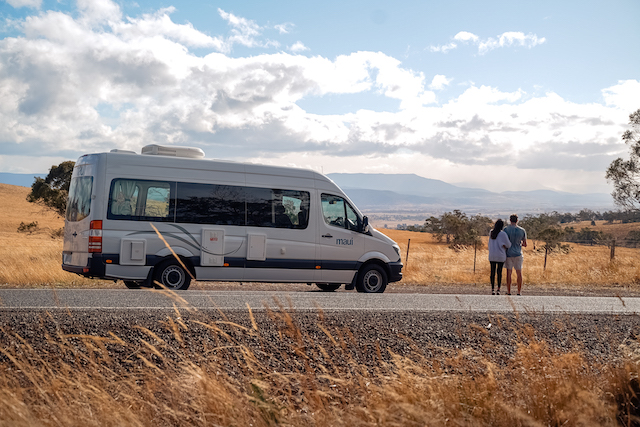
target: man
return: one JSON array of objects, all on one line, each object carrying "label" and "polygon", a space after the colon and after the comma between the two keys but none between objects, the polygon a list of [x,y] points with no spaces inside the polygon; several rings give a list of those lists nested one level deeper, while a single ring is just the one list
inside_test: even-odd
[{"label": "man", "polygon": [[510,216],[510,225],[505,228],[504,230],[508,236],[512,246],[507,251],[507,256],[505,264],[507,271],[506,283],[507,285],[507,295],[511,295],[512,273],[512,269],[516,269],[517,281],[517,295],[521,295],[522,279],[522,272],[523,260],[522,247],[527,247],[526,232],[522,227],[517,225],[518,219],[518,215],[514,214]]}]

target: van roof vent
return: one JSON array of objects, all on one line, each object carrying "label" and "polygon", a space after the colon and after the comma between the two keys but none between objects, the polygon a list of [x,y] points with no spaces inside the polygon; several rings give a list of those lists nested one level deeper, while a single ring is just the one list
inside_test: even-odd
[{"label": "van roof vent", "polygon": [[195,158],[203,158],[206,154],[199,148],[192,147],[172,146],[163,146],[155,144],[151,144],[146,146],[141,149],[141,154],[146,155],[157,155],[174,157]]},{"label": "van roof vent", "polygon": [[116,153],[133,154],[137,154],[133,151],[121,149],[113,149],[109,152]]}]

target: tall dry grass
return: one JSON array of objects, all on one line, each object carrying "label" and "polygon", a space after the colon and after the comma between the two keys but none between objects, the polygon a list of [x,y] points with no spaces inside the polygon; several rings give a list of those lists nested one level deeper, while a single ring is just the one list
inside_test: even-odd
[{"label": "tall dry grass", "polygon": [[[490,353],[455,349],[438,357],[429,357],[417,346],[401,356],[377,345],[372,355],[370,342],[358,342],[347,328],[330,326],[319,317],[318,328],[323,336],[307,334],[285,310],[269,313],[269,321],[277,330],[265,335],[251,315],[250,327],[223,319],[218,321],[192,319],[177,312],[152,329],[136,326],[137,337],[123,338],[111,333],[95,334],[71,333],[58,326],[46,328],[47,323],[56,323],[55,315],[41,320],[47,337],[39,344],[5,328],[0,329],[0,339],[5,345],[0,348],[0,424],[15,426],[98,426],[107,425],[162,426],[166,425],[245,426],[307,425],[312,426],[408,426],[412,425],[521,426],[637,425],[640,406],[638,380],[640,361],[630,358],[625,362],[604,364],[587,360],[579,350],[560,352],[535,337],[535,331],[527,325],[514,325],[515,334],[520,337],[515,356],[498,361],[485,356]],[[475,332],[487,351],[493,344],[482,330]]]},{"label": "tall dry grass", "polygon": [[[616,248],[613,262],[610,258],[610,248],[605,246],[589,246],[570,244],[571,250],[567,253],[553,253],[548,256],[546,270],[544,266],[544,250],[534,250],[532,241],[524,251],[523,279],[526,284],[580,286],[621,284],[640,288],[640,249]],[[475,283],[488,284],[490,268],[488,260],[487,238],[483,239],[483,244],[475,250],[471,247],[456,250],[451,248],[445,243],[438,243],[429,233],[420,233],[398,230],[382,230],[400,245],[405,265],[403,272],[403,283],[424,284],[437,283],[444,284]],[[410,248],[407,262],[407,248]],[[507,275],[503,274],[503,284]]]}]

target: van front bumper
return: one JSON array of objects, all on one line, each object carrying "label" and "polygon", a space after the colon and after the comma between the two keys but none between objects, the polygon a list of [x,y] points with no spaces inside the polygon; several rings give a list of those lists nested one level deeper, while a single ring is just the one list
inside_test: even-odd
[{"label": "van front bumper", "polygon": [[389,277],[389,283],[394,282],[400,281],[403,277],[402,272],[403,265],[401,261],[396,261],[398,262],[393,262],[389,263],[389,268],[390,272]]}]

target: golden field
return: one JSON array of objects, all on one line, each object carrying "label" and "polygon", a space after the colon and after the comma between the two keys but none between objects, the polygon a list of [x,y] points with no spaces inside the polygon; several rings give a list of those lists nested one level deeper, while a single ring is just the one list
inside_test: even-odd
[{"label": "golden field", "polygon": [[[529,240],[529,245],[524,251],[523,277],[525,285],[553,288],[559,285],[571,288],[586,286],[594,287],[615,285],[631,288],[640,288],[640,249],[616,247],[614,261],[610,259],[611,249],[606,246],[593,246],[570,244],[571,250],[567,253],[552,253],[548,256],[546,270],[544,266],[544,250],[533,250],[533,242]],[[489,284],[489,270],[487,238],[483,238],[483,245],[475,251],[473,247],[457,250],[449,248],[446,244],[437,242],[430,234],[398,230],[381,230],[400,245],[405,265],[403,282],[414,284]],[[636,229],[640,228],[640,224],[635,224]],[[503,285],[506,276],[503,272]],[[409,248],[409,255],[407,260],[407,248]]]},{"label": "golden field", "polygon": [[[0,265],[0,287],[123,287],[112,282],[88,279],[61,270],[62,239],[59,233],[64,224],[64,220],[49,210],[26,201],[29,188],[0,184],[0,257],[3,261]],[[570,244],[572,250],[566,254],[555,253],[548,256],[546,271],[544,267],[544,252],[534,250],[532,242],[525,250],[524,285],[552,289],[560,286],[565,288],[596,287],[623,287],[629,289],[640,289],[640,249],[616,247],[614,260],[610,261],[610,249],[605,246],[589,246]],[[405,266],[403,270],[404,277],[401,284],[421,286],[452,286],[461,284],[482,287],[488,284],[489,268],[486,238],[482,247],[457,250],[449,248],[446,244],[436,242],[430,234],[396,230],[380,229],[400,245]],[[609,224],[599,221],[594,229],[621,236],[633,229],[640,229],[640,224]],[[19,233],[17,230],[21,223],[29,224],[38,221],[38,230],[32,233]],[[569,224],[578,230],[589,223]]]}]

